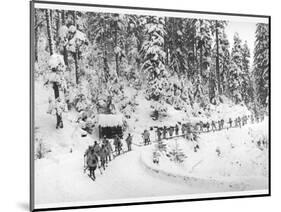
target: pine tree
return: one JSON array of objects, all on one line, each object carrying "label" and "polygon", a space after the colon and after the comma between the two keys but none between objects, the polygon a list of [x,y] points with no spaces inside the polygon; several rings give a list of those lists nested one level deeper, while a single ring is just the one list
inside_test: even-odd
[{"label": "pine tree", "polygon": [[188,68],[187,75],[188,79],[192,78],[196,72],[196,69],[198,65],[196,49],[196,26],[197,20],[195,19],[184,19],[183,22],[184,27],[183,28],[183,33],[184,45],[186,53],[186,64]]},{"label": "pine tree", "polygon": [[257,101],[261,107],[267,107],[268,105],[269,91],[269,31],[268,24],[263,24],[259,23],[261,24],[257,24],[256,33],[256,37],[254,53],[254,71],[253,69],[256,89],[255,88],[256,97]]},{"label": "pine tree", "polygon": [[89,39],[93,41],[92,42],[96,44],[96,48],[94,48],[98,51],[97,55],[101,65],[100,66],[99,68],[102,68],[102,72],[100,75],[100,77],[103,83],[107,82],[109,78],[110,73],[109,66],[109,47],[111,36],[110,18],[109,14],[100,13],[94,14],[90,13],[88,17],[88,34],[87,32]]},{"label": "pine tree", "polygon": [[140,71],[141,67],[141,64],[142,60],[140,52],[141,52],[142,46],[145,39],[145,35],[144,33],[146,21],[146,16],[140,15],[129,15],[127,16],[128,22],[127,33],[130,39],[129,41],[133,41],[135,48],[130,48],[129,55],[129,57],[132,56],[134,57],[136,63],[137,69],[137,71]]},{"label": "pine tree", "polygon": [[242,55],[242,48],[241,44],[242,42],[237,32],[234,35],[234,43],[232,49],[231,55],[231,59],[229,75],[229,86],[230,94],[233,99],[236,102],[234,103],[238,103],[242,101],[241,91],[241,87],[243,79],[243,74]]},{"label": "pine tree", "polygon": [[184,46],[183,31],[183,20],[179,18],[166,18],[166,21],[165,26],[167,32],[165,37],[166,59],[166,64],[171,70],[172,74],[176,74],[179,76],[185,74],[186,70],[186,65],[185,54],[186,54]]},{"label": "pine tree", "polygon": [[245,42],[242,47],[242,60],[243,78],[241,90],[242,97],[243,101],[247,104],[253,101],[253,88],[250,75],[250,51],[246,41]]},{"label": "pine tree", "polygon": [[215,41],[214,49],[213,50],[215,59],[216,79],[215,81],[218,93],[220,96],[222,93],[222,74],[224,70],[222,69],[224,68],[223,65],[225,61],[226,54],[228,50],[227,49],[229,44],[224,30],[227,23],[225,22],[227,21],[222,21],[214,20],[216,21],[212,21],[211,30],[214,37]]},{"label": "pine tree", "polygon": [[177,142],[176,141],[174,148],[171,148],[173,149],[169,152],[170,158],[170,160],[176,162],[176,163],[180,163],[184,162],[185,158],[187,158],[183,151],[179,146]]},{"label": "pine tree", "polygon": [[155,119],[158,119],[159,113],[165,113],[167,109],[165,105],[166,97],[166,91],[168,87],[168,79],[167,81],[168,74],[165,68],[165,63],[164,40],[165,33],[164,24],[164,19],[159,17],[149,16],[147,18],[147,22],[145,30],[146,34],[147,32],[147,37],[142,47],[141,53],[144,61],[142,68],[145,73],[147,73],[147,77],[148,83],[146,91],[146,96],[148,100],[152,101],[151,106],[153,110]]},{"label": "pine tree", "polygon": [[220,68],[221,72],[220,71],[221,83],[221,87],[223,94],[227,94],[228,92],[228,84],[230,64],[230,53],[229,49],[230,45],[226,34],[224,31],[221,36],[220,45],[220,61],[219,59],[220,64]]},{"label": "pine tree", "polygon": [[126,24],[125,25],[126,19],[125,21],[125,16],[118,14],[113,14],[112,13],[110,22],[111,22],[110,26],[111,26],[113,32],[112,32],[114,39],[114,47],[115,59],[116,73],[119,78],[120,72],[120,63],[123,57],[125,57],[124,50],[124,38],[123,34],[122,34],[125,28]]},{"label": "pine tree", "polygon": [[199,50],[199,65],[198,69],[200,70],[199,74],[200,72],[201,77],[207,77],[207,74],[209,73],[203,73],[203,70],[206,70],[208,66],[210,66],[211,46],[212,42],[211,33],[211,22],[208,20],[201,19],[196,21],[196,34],[197,46],[197,50]]}]

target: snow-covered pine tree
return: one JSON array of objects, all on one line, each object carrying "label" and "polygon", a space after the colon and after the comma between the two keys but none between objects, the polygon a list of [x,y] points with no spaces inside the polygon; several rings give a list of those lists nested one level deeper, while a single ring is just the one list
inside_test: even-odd
[{"label": "snow-covered pine tree", "polygon": [[125,56],[124,47],[125,44],[123,32],[126,27],[126,16],[118,14],[112,14],[110,17],[110,25],[112,29],[113,39],[114,40],[113,42],[115,57],[115,66],[117,77],[121,76],[120,75],[120,65],[122,58],[126,57]]},{"label": "snow-covered pine tree", "polygon": [[97,56],[98,60],[97,62],[100,70],[99,77],[102,83],[106,83],[108,80],[110,74],[108,73],[110,72],[109,67],[109,45],[111,37],[110,17],[109,14],[99,13],[89,14],[87,22],[88,25],[87,32],[89,38],[95,45],[95,46],[94,50],[97,51]]},{"label": "snow-covered pine tree", "polygon": [[127,29],[127,33],[128,39],[125,40],[128,42],[126,42],[129,46],[127,56],[128,59],[130,64],[135,65],[136,65],[136,70],[134,74],[135,75],[140,73],[141,67],[142,58],[140,53],[145,37],[144,31],[146,22],[146,17],[142,15],[127,15],[127,25],[128,23]]},{"label": "snow-covered pine tree", "polygon": [[220,68],[221,86],[222,92],[223,94],[227,94],[228,90],[228,84],[230,60],[230,53],[229,49],[230,45],[226,34],[227,33],[223,32],[220,38],[220,57],[221,57],[219,61],[220,63]]},{"label": "snow-covered pine tree", "polygon": [[259,105],[263,107],[267,107],[268,105],[269,91],[269,29],[268,24],[259,23],[256,27],[256,37],[254,53],[254,71],[253,69],[255,83],[256,89],[255,87],[256,98]]},{"label": "snow-covered pine tree", "polygon": [[228,23],[226,21],[222,21],[214,20],[216,21],[211,21],[211,28],[212,34],[214,38],[215,44],[212,51],[213,55],[213,58],[215,66],[215,86],[217,91],[218,91],[217,95],[221,95],[223,91],[223,85],[222,87],[223,81],[223,75],[225,67],[224,68],[226,57],[228,56],[227,53],[229,54],[228,47],[229,47],[229,43],[226,36],[225,31],[225,27]]},{"label": "snow-covered pine tree", "polygon": [[231,53],[231,59],[229,75],[229,87],[231,98],[236,102],[234,103],[238,103],[242,101],[241,91],[241,87],[243,79],[243,75],[242,54],[242,42],[240,38],[238,33],[234,33],[234,41]]},{"label": "snow-covered pine tree", "polygon": [[[211,73],[211,68],[210,70],[211,62],[211,52],[212,42],[211,27],[212,21],[203,19],[199,19],[195,21],[196,31],[196,52],[198,64],[197,69],[197,76],[195,77],[195,81],[200,81],[201,85],[199,85],[200,89],[196,89],[195,94],[196,92],[196,101],[201,103],[203,101],[211,102],[214,96],[214,89],[211,89],[211,87],[214,88],[214,77],[213,79],[214,74]],[[205,98],[207,93],[208,95],[208,99]],[[203,92],[197,92],[201,90]]]},{"label": "snow-covered pine tree", "polygon": [[211,34],[211,21],[202,19],[198,19],[195,24],[196,26],[196,36],[197,46],[197,50],[199,50],[199,65],[198,70],[200,70],[199,74],[200,72],[201,77],[207,77],[209,73],[205,73],[202,71],[207,69],[207,66],[210,66],[209,61],[211,54],[212,37]]},{"label": "snow-covered pine tree", "polygon": [[198,61],[197,62],[196,43],[196,26],[197,20],[195,19],[184,19],[183,22],[184,28],[183,26],[182,34],[183,32],[184,45],[186,53],[186,66],[188,67],[187,76],[188,79],[193,78],[193,77],[196,72],[197,65]]},{"label": "snow-covered pine tree", "polygon": [[169,153],[170,159],[172,161],[177,163],[181,163],[184,162],[185,158],[187,158],[187,157],[184,153],[183,151],[179,146],[177,142],[176,141],[175,145]]},{"label": "snow-covered pine tree", "polygon": [[68,30],[68,37],[69,37],[67,45],[67,49],[72,55],[74,59],[75,71],[75,80],[77,85],[79,82],[79,76],[81,75],[80,71],[79,62],[83,55],[82,54],[84,50],[85,52],[85,48],[88,44],[88,41],[86,35],[86,34],[79,30],[73,25],[71,25]]},{"label": "snow-covered pine tree", "polygon": [[143,44],[141,51],[144,63],[143,64],[142,69],[147,75],[147,79],[148,83],[146,91],[146,98],[151,101],[151,107],[153,110],[153,115],[155,119],[158,119],[160,113],[165,113],[167,109],[165,105],[166,99],[166,91],[169,85],[167,78],[168,77],[168,73],[165,68],[165,63],[164,40],[165,31],[164,27],[165,23],[163,18],[159,17],[152,16],[148,16],[145,27],[145,31],[147,34],[146,40]]},{"label": "snow-covered pine tree", "polygon": [[165,39],[166,57],[166,62],[168,66],[171,70],[172,74],[177,74],[178,76],[182,76],[186,71],[185,49],[184,47],[183,26],[183,19],[175,18],[167,18],[167,20],[166,25],[165,23],[167,33],[166,34]]},{"label": "snow-covered pine tree", "polygon": [[243,78],[241,90],[242,97],[243,101],[247,104],[253,101],[253,86],[251,81],[250,66],[250,51],[247,43],[246,40],[242,47],[242,60]]}]

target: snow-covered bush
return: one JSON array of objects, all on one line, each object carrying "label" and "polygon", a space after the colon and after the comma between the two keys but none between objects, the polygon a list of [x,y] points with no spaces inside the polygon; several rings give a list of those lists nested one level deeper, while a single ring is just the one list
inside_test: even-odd
[{"label": "snow-covered bush", "polygon": [[64,60],[62,55],[56,54],[54,54],[50,56],[48,63],[49,67],[51,70],[54,69],[57,71],[65,71],[65,65]]},{"label": "snow-covered bush", "polygon": [[125,117],[129,119],[136,110],[137,103],[136,102],[136,95],[134,95],[130,98],[126,97],[121,101],[120,102],[118,106],[120,112],[124,114]]},{"label": "snow-covered bush", "polygon": [[178,143],[176,142],[174,146],[172,148],[168,153],[167,155],[170,159],[172,161],[177,163],[181,163],[184,162],[185,158],[187,158],[187,157],[184,153],[182,149],[180,148],[179,147]]}]

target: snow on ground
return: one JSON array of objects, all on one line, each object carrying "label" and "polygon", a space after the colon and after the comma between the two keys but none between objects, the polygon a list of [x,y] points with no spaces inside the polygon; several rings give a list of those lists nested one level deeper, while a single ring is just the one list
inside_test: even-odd
[{"label": "snow on ground", "polygon": [[[148,154],[151,150],[152,146],[143,147],[133,146],[133,151],[120,156],[111,161],[107,170],[101,175],[97,169],[97,179],[94,183],[87,175],[83,173],[84,153],[86,149],[97,137],[97,133],[86,137],[81,137],[81,130],[74,121],[77,114],[71,111],[63,115],[64,123],[64,128],[56,130],[55,125],[56,121],[54,116],[46,113],[48,106],[48,97],[53,95],[52,88],[43,87],[41,82],[35,81],[35,126],[36,130],[35,137],[40,137],[51,151],[44,158],[35,160],[35,204],[43,204],[65,202],[92,202],[100,200],[178,195],[242,190],[267,188],[265,184],[267,155],[256,147],[255,143],[248,142],[250,137],[261,136],[261,129],[268,126],[260,124],[256,126],[250,125],[242,129],[232,129],[214,133],[202,134],[200,141],[200,149],[198,153],[193,153],[191,143],[183,145],[188,157],[185,164],[179,168],[175,166],[168,168],[169,172],[186,175],[195,177],[184,182],[175,180],[156,172],[152,172],[149,166],[141,160],[144,150]],[[134,142],[142,143],[141,133],[150,126],[171,125],[185,118],[187,114],[169,107],[167,116],[153,122],[150,116],[150,106],[140,90],[136,100],[139,104],[136,111],[128,122],[128,131],[132,131]],[[210,178],[220,181],[224,180],[230,175],[230,182],[226,184],[220,184]],[[221,149],[221,159],[217,157],[215,149],[218,145]],[[240,186],[241,181],[245,182],[246,186]],[[256,183],[248,184],[248,179]],[[239,186],[234,186],[233,182],[238,183]],[[178,143],[184,144],[179,138]],[[233,149],[230,148],[231,144],[235,145]]]},{"label": "snow on ground", "polygon": [[[201,134],[198,142],[194,142],[188,141],[182,138],[178,138],[167,141],[167,152],[175,147],[176,144],[185,153],[187,157],[183,163],[176,163],[171,161],[169,157],[164,156],[160,157],[160,162],[158,166],[152,162],[152,153],[156,147],[152,146],[142,152],[142,160],[144,164],[152,170],[163,174],[164,175],[168,175],[185,180],[187,178],[200,180],[206,182],[211,181],[218,185],[222,183],[225,185],[232,186],[239,190],[266,189],[268,181],[268,153],[267,148],[263,146],[261,147],[256,143],[263,138],[268,138],[267,125],[267,119],[263,123],[248,125],[241,128],[233,128],[228,130],[224,130],[216,132],[205,133]],[[194,146],[197,144],[201,147],[197,152],[194,152]],[[220,152],[220,157],[217,153],[218,148]]]},{"label": "snow on ground", "polygon": [[66,113],[62,116],[66,120],[64,123],[64,128],[56,130],[55,128],[56,124],[56,117],[53,115],[47,113],[48,107],[48,99],[53,95],[52,88],[44,87],[41,82],[36,82],[35,85],[35,138],[41,138],[46,146],[46,147],[52,151],[46,155],[49,158],[53,158],[60,154],[82,149],[84,152],[88,145],[93,143],[93,138],[87,137],[81,137],[82,132],[77,123],[74,122],[75,118],[75,114],[72,112]]},{"label": "snow on ground", "polygon": [[85,174],[83,174],[83,157],[80,153],[75,153],[63,156],[56,161],[47,161],[43,159],[36,163],[35,190],[36,204],[40,204],[64,202],[75,202],[92,201],[101,200],[126,199],[140,197],[146,197],[187,194],[201,192],[205,192],[207,191],[199,186],[195,187],[191,187],[189,184],[183,185],[180,183],[175,183],[159,176],[150,174],[141,164],[139,158],[139,152],[135,150],[119,157],[110,163],[108,169],[101,175],[97,170],[97,179],[95,183]]}]

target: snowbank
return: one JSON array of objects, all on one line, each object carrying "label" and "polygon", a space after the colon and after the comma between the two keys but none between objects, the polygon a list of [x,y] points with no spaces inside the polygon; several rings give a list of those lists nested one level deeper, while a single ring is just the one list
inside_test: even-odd
[{"label": "snowbank", "polygon": [[[238,190],[255,189],[263,189],[267,188],[268,162],[268,152],[266,145],[262,148],[258,147],[258,142],[260,139],[268,137],[267,124],[266,120],[262,123],[246,126],[241,129],[233,129],[212,133],[202,134],[198,142],[200,149],[196,152],[194,152],[194,147],[195,143],[185,140],[181,138],[167,141],[167,150],[171,149],[175,144],[176,141],[187,157],[183,163],[177,163],[170,161],[170,159],[164,155],[161,155],[159,165],[152,163],[152,153],[154,149],[153,145],[142,151],[141,158],[142,163],[149,169],[157,173],[185,181],[190,180],[199,180],[203,182],[209,181],[215,184],[225,184],[233,186]],[[218,148],[220,152],[219,156],[217,152]]]}]

